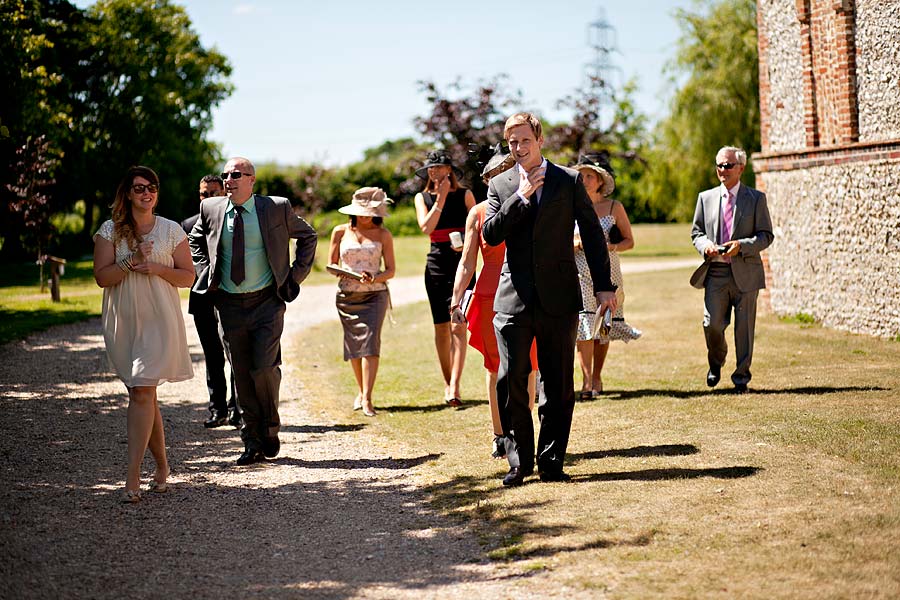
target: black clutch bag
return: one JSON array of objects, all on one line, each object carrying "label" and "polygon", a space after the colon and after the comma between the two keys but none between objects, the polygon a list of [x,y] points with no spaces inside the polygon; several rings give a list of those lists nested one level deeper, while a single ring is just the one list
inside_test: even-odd
[{"label": "black clutch bag", "polygon": [[609,242],[612,244],[617,244],[623,242],[624,238],[620,230],[617,225],[613,225],[609,231]]}]

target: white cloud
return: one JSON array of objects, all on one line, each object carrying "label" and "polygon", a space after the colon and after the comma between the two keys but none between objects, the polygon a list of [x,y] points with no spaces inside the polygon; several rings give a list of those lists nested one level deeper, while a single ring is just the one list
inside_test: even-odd
[{"label": "white cloud", "polygon": [[256,11],[257,9],[256,5],[252,4],[240,4],[235,6],[232,12],[236,15],[244,15],[252,13]]}]

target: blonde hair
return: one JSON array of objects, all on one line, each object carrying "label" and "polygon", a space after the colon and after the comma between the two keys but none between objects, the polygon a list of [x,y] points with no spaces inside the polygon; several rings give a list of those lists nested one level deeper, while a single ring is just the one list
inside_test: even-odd
[{"label": "blonde hair", "polygon": [[504,139],[508,140],[510,131],[514,128],[521,125],[528,125],[532,130],[536,139],[540,139],[542,135],[542,126],[540,121],[536,116],[531,113],[525,112],[519,112],[509,117],[506,122],[504,128]]},{"label": "blonde hair", "polygon": [[113,230],[113,244],[117,247],[119,240],[125,240],[132,251],[136,249],[138,244],[142,242],[143,238],[137,231],[132,211],[132,204],[128,196],[135,178],[139,176],[145,178],[153,185],[159,186],[159,177],[151,168],[143,166],[132,166],[128,170],[118,186],[114,200],[111,207],[112,211]]}]

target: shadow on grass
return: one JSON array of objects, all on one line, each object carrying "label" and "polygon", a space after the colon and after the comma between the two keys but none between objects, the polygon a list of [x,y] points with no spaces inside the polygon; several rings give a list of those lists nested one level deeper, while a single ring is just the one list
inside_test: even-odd
[{"label": "shadow on grass", "polygon": [[412,458],[360,459],[345,459],[309,460],[288,457],[271,459],[269,462],[285,465],[294,465],[302,468],[321,469],[380,469],[403,470],[411,469],[424,463],[439,459],[443,454],[429,454]]},{"label": "shadow on grass", "polygon": [[753,476],[763,469],[758,467],[744,466],[735,466],[731,467],[705,468],[696,469],[686,468],[668,468],[606,473],[597,473],[585,475],[572,475],[572,482],[625,481],[657,481],[687,479],[692,479],[704,477],[709,477],[721,479],[735,479]]},{"label": "shadow on grass", "polygon": [[725,385],[715,389],[680,390],[674,389],[640,389],[604,392],[602,396],[586,400],[579,400],[579,402],[616,401],[622,401],[639,399],[647,397],[671,397],[681,399],[701,398],[719,396],[727,396],[780,395],[797,394],[813,396],[850,392],[873,392],[886,391],[890,389],[877,386],[866,387],[860,386],[810,386],[770,389],[751,387],[746,394],[738,394],[731,386]]},{"label": "shadow on grass", "polygon": [[427,413],[436,412],[444,410],[461,411],[488,404],[487,400],[463,400],[461,406],[457,407],[453,407],[445,403],[424,405],[376,405],[377,411],[404,413]]},{"label": "shadow on grass", "polygon": [[367,424],[336,424],[334,425],[287,425],[281,427],[281,431],[287,433],[323,434],[328,433],[339,433],[359,431],[367,427]]},{"label": "shadow on grass", "polygon": [[568,453],[566,463],[570,462],[574,463],[581,460],[609,458],[614,457],[642,457],[665,456],[684,456],[698,453],[699,449],[696,446],[688,444],[672,444],[670,445],[644,446],[638,446],[629,448],[606,450],[599,450],[580,453]]}]

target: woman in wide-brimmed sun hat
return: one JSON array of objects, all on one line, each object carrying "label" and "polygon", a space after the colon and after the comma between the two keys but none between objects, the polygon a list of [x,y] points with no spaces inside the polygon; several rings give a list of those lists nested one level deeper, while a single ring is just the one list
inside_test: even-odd
[{"label": "woman in wide-brimmed sun hat", "polygon": [[[576,351],[583,374],[582,399],[598,396],[603,390],[602,371],[608,351],[610,340],[620,340],[626,342],[641,337],[641,332],[624,322],[624,289],[618,253],[634,248],[634,243],[631,225],[623,205],[609,197],[615,189],[614,175],[606,151],[581,155],[576,163],[570,167],[579,171],[604,233],[610,260],[611,281],[617,286],[617,308],[609,332],[593,337],[595,312],[597,308],[591,276],[579,236],[575,237],[576,251],[575,255],[583,297],[584,309],[580,314],[576,340]],[[616,227],[622,238],[615,242],[610,240],[610,232]]]},{"label": "woman in wide-brimmed sun hat", "polygon": [[[380,358],[382,325],[390,302],[386,282],[395,275],[393,240],[390,233],[383,225],[387,204],[392,202],[379,187],[362,187],[355,192],[350,204],[339,209],[341,213],[349,215],[349,223],[336,226],[332,232],[329,257],[329,267],[340,279],[335,302],[343,328],[344,360],[351,363],[358,389],[353,405],[354,410],[362,410],[366,416],[376,416],[372,396]],[[358,273],[358,277],[347,273]]]},{"label": "woman in wide-brimmed sun hat", "polygon": [[461,406],[460,385],[466,350],[466,329],[464,324],[450,324],[450,309],[453,283],[463,244],[453,245],[451,241],[454,237],[459,242],[464,231],[468,212],[476,203],[473,193],[459,185],[459,172],[453,164],[450,156],[446,151],[438,150],[428,154],[426,162],[416,173],[427,180],[425,189],[417,195],[414,200],[418,223],[422,231],[430,237],[431,245],[427,258],[425,273],[425,285],[431,309],[434,326],[435,343],[445,384],[444,401],[452,406]]}]

